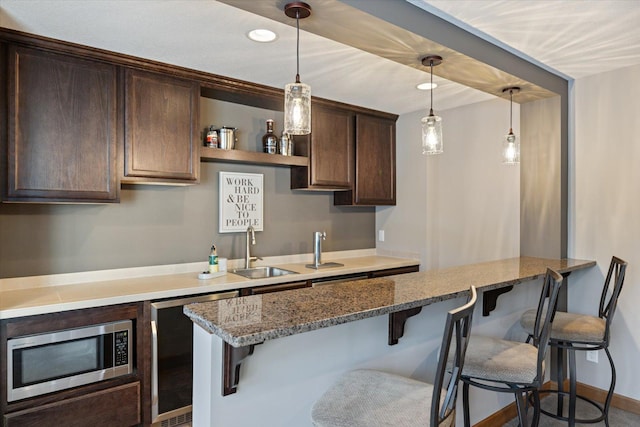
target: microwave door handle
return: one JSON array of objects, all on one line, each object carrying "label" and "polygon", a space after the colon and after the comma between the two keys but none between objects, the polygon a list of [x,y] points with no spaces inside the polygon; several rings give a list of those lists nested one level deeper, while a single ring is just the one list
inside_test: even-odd
[{"label": "microwave door handle", "polygon": [[151,322],[152,348],[152,380],[151,378],[152,386],[152,420],[158,417],[159,412],[158,403],[159,396],[158,387],[158,342],[157,323],[155,320]]}]

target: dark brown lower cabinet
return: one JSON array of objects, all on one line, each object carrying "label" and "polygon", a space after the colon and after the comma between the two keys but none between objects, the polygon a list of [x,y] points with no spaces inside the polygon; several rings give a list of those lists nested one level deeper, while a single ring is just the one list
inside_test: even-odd
[{"label": "dark brown lower cabinet", "polygon": [[138,425],[140,421],[140,382],[135,382],[73,398],[4,415],[4,427],[41,427],[47,425],[52,425],[70,427],[104,426],[125,427]]},{"label": "dark brown lower cabinet", "polygon": [[[140,326],[148,321],[143,302],[68,311],[0,320],[0,424],[4,427],[48,426],[83,427],[125,427],[139,425],[146,423],[142,409],[144,403],[141,392],[149,380],[148,368],[145,364],[151,345],[144,335]],[[131,320],[133,324],[133,352],[134,368],[132,373],[114,378],[14,401],[8,402],[7,344],[9,339],[56,331],[60,331],[113,322]]]}]

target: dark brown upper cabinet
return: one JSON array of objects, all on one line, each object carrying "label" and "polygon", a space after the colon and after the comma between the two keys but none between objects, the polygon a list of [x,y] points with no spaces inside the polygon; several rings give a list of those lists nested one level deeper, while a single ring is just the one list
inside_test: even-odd
[{"label": "dark brown upper cabinet", "polygon": [[199,144],[199,104],[200,88],[198,82],[176,78],[160,74],[127,68],[125,82],[125,144],[124,175],[122,182],[135,183],[196,184],[199,180],[200,161]]},{"label": "dark brown upper cabinet", "polygon": [[101,62],[82,59],[62,54],[15,45],[4,45],[7,55],[7,91],[6,174],[2,193],[4,202],[117,202],[119,197],[117,149],[119,144],[117,95],[118,75],[116,66]]},{"label": "dark brown upper cabinet", "polygon": [[311,121],[312,131],[311,136],[296,137],[294,147],[296,155],[309,157],[309,167],[292,167],[291,172],[291,189],[321,190],[347,190],[352,188],[353,180],[354,154],[354,113],[348,110],[314,103],[312,107],[312,117]]},{"label": "dark brown upper cabinet", "polygon": [[335,192],[334,197],[334,205],[357,205],[361,206],[396,205],[395,137],[396,131],[396,118],[379,117],[365,114],[356,114],[355,161],[355,182],[352,190],[345,192]]},{"label": "dark brown upper cabinet", "polygon": [[282,110],[282,90],[252,83],[107,51],[0,28],[0,81],[8,81],[0,90],[0,185],[3,201],[23,202],[118,202],[119,183],[194,184],[199,183],[200,161],[236,162],[291,167],[291,189],[335,191],[334,200],[336,205],[395,205],[395,115],[320,98],[312,99],[312,135],[295,137],[295,156],[277,156],[237,150],[216,150],[201,146],[199,109],[201,96],[275,111]]}]

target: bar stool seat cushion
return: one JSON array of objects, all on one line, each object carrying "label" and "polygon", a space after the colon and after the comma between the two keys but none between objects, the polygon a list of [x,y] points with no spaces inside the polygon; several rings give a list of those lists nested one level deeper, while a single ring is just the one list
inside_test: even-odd
[{"label": "bar stool seat cushion", "polygon": [[[530,344],[484,336],[472,336],[468,346],[462,375],[467,377],[503,383],[522,384],[532,384],[537,378],[537,366],[538,348]],[[544,373],[544,364],[542,368]]]},{"label": "bar stool seat cushion", "polygon": [[[605,337],[606,325],[606,320],[595,316],[574,313],[556,312],[550,335],[550,339],[557,341],[569,341],[585,343],[602,343]],[[535,320],[536,310],[532,309],[525,312],[521,318],[521,325],[528,334],[533,330]]]},{"label": "bar stool seat cushion", "polygon": [[[362,369],[348,372],[339,379],[315,404],[312,409],[312,421],[315,426],[330,427],[342,426],[348,427],[395,426],[429,426],[433,388],[431,384],[392,374],[374,370]],[[450,416],[447,420],[453,421],[456,417]]]}]

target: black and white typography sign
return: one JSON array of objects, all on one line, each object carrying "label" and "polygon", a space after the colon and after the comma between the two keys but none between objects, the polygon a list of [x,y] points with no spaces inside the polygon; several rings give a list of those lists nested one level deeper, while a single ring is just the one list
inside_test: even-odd
[{"label": "black and white typography sign", "polygon": [[257,174],[239,173],[229,172],[219,172],[220,196],[220,205],[219,233],[245,231],[249,226],[253,226],[256,231],[263,231],[263,174]]}]

